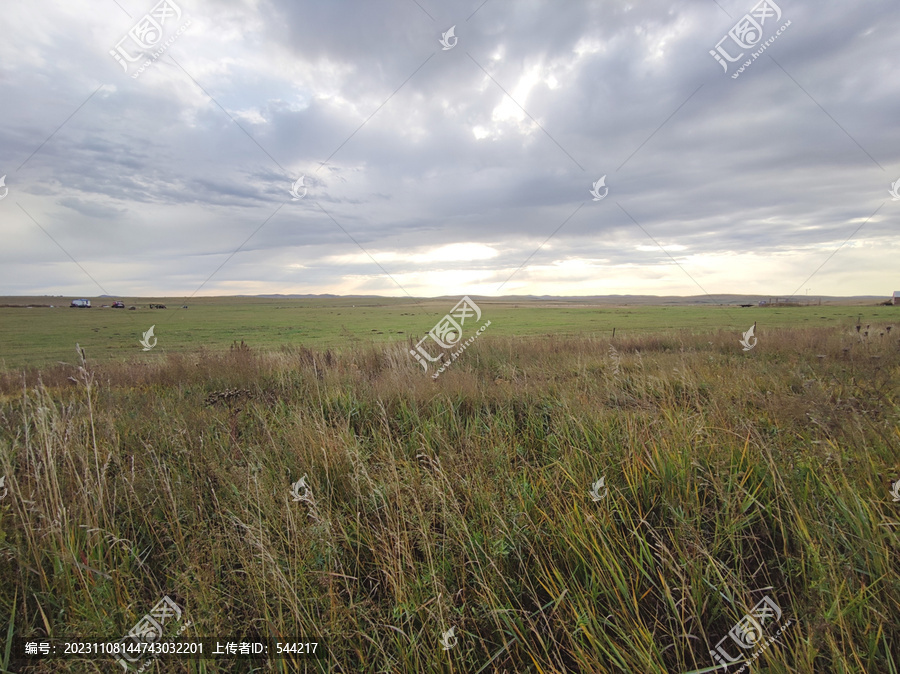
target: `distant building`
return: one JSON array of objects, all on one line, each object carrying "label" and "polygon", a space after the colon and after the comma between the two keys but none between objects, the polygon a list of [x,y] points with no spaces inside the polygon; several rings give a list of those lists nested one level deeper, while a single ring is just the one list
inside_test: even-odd
[{"label": "distant building", "polygon": [[900,305],[900,291],[894,291],[893,296],[893,305]]}]

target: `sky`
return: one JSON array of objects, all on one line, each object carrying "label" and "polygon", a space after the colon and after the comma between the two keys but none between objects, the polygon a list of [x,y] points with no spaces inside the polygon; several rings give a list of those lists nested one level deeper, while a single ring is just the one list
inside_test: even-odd
[{"label": "sky", "polygon": [[32,0],[3,5],[0,35],[0,295],[153,296],[335,293],[395,296],[652,294],[885,295],[900,288],[900,79],[897,66],[898,4],[892,1],[602,0],[150,0]]}]

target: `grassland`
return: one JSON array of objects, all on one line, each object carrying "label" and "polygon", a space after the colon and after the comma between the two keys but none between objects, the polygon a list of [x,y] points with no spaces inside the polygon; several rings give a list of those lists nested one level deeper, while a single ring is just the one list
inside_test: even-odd
[{"label": "grassland", "polygon": [[[70,362],[75,343],[84,347],[95,361],[113,360],[124,363],[138,355],[150,362],[170,354],[220,350],[242,340],[256,349],[271,350],[287,345],[338,350],[359,345],[405,342],[410,335],[423,336],[453,305],[457,299],[423,300],[380,298],[265,299],[249,298],[198,298],[187,301],[188,309],[180,309],[185,301],[172,298],[126,298],[126,305],[139,307],[135,311],[99,308],[109,299],[95,298],[91,309],[69,309],[65,300],[42,298],[0,298],[0,369],[50,365],[59,361]],[[863,323],[884,324],[900,317],[899,307],[830,305],[803,307],[740,308],[723,306],[619,306],[527,300],[519,301],[481,299],[477,301],[491,321],[491,334],[498,336],[534,336],[538,335],[610,337],[615,327],[617,336],[685,331],[706,332],[719,329],[732,331],[738,338],[756,320],[760,332],[776,327],[832,327],[852,325],[860,315]],[[144,354],[138,340],[153,324],[158,347]],[[57,308],[23,308],[27,304],[57,304]],[[148,310],[150,304],[166,304],[167,310]],[[20,304],[22,308],[7,307],[3,304]]]},{"label": "grassland", "polygon": [[[891,501],[891,482],[900,478],[900,326],[889,333],[880,312],[867,338],[853,330],[856,308],[777,310],[816,327],[777,326],[762,309],[729,310],[745,324],[760,320],[760,342],[744,353],[722,318],[688,311],[623,312],[579,309],[529,325],[535,336],[506,337],[505,320],[526,320],[513,306],[486,307],[493,325],[437,382],[421,372],[402,343],[372,343],[371,328],[425,333],[435,317],[400,304],[386,308],[342,307],[317,322],[302,309],[234,307],[225,321],[194,305],[158,331],[161,351],[142,354],[136,344],[149,312],[53,310],[75,325],[45,343],[70,364],[0,374],[0,470],[9,492],[0,502],[0,610],[13,634],[118,638],[166,594],[183,606],[191,636],[279,635],[326,638],[328,658],[307,662],[163,661],[152,666],[166,672],[711,672],[710,650],[764,596],[776,601],[789,628],[760,657],[753,671],[806,674],[900,672],[900,503]],[[313,327],[323,331],[320,349],[241,331],[265,313],[307,342]],[[49,660],[31,672],[114,672],[112,661]],[[360,339],[333,350],[328,341],[341,324]],[[80,336],[99,315],[110,331],[93,343]],[[290,487],[305,475],[311,492],[296,502]],[[588,492],[601,476],[609,492],[596,502]],[[451,626],[459,641],[447,651],[439,639]],[[248,340],[250,349],[212,348],[236,339]],[[86,363],[75,360],[74,341],[88,347]]]}]

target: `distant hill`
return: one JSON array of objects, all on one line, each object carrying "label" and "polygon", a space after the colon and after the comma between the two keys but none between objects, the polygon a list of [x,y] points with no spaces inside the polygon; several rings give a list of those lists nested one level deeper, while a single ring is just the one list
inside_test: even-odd
[{"label": "distant hill", "polygon": [[[635,295],[627,294],[559,296],[545,295],[515,295],[489,296],[470,294],[470,298],[479,303],[530,303],[547,305],[588,306],[606,305],[611,306],[725,306],[746,304],[757,305],[759,301],[778,298],[784,300],[788,295],[761,294],[724,294],[680,296]],[[192,298],[195,302],[212,299],[222,300],[227,298],[288,300],[295,299],[406,301],[450,302],[451,306],[460,300],[461,295],[448,295],[437,297],[391,297],[371,294],[363,295],[311,294],[274,294],[209,296]],[[97,300],[130,297],[125,295],[98,295],[73,294],[69,296],[55,295],[29,296],[0,296],[0,306],[13,307],[30,306],[43,306],[50,302],[56,305],[68,305],[70,299],[83,297]],[[794,296],[792,301],[802,305],[811,304],[855,304],[882,303],[891,299],[891,294],[881,295],[849,296]],[[173,303],[182,301],[177,295],[148,298],[131,297],[132,301],[168,299]]]},{"label": "distant hill", "polygon": [[[724,294],[680,296],[630,295],[556,296],[515,295],[487,296],[471,294],[468,296],[475,302],[534,302],[548,304],[587,305],[642,305],[649,306],[724,305],[757,304],[761,300],[787,299],[787,295],[763,294],[742,295],[734,294]],[[803,296],[794,296],[791,301],[801,304],[814,303],[837,303],[841,304],[854,303],[878,302],[890,299],[890,296]],[[374,295],[297,294],[265,294],[244,297],[255,297],[267,299],[309,299],[313,298],[354,299],[409,299]],[[458,302],[460,295],[446,295],[438,297],[418,297],[413,299],[417,300]]]},{"label": "distant hill", "polygon": [[256,297],[268,299],[279,299],[302,298],[338,298],[342,297],[353,298],[361,297],[370,298],[376,298],[379,296],[371,295],[348,295],[344,296],[333,294],[263,294],[259,295],[239,295],[236,297]]}]

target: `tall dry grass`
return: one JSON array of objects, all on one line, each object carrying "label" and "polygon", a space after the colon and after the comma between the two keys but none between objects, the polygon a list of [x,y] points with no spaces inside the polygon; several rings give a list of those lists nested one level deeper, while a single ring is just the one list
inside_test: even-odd
[{"label": "tall dry grass", "polygon": [[[41,371],[0,376],[0,469],[9,492],[0,503],[0,610],[15,634],[119,638],[165,594],[176,600],[192,623],[187,636],[322,637],[330,655],[323,661],[274,661],[257,671],[413,672],[683,672],[711,668],[709,650],[763,595],[772,597],[794,623],[759,659],[760,672],[900,672],[900,504],[890,500],[891,481],[900,479],[900,350],[896,339],[858,336],[852,331],[807,329],[763,333],[755,350],[744,354],[733,334],[654,336],[608,340],[581,338],[480,339],[435,383],[401,347],[365,347],[322,353],[295,346],[264,354],[247,348],[96,366],[82,360]],[[160,661],[156,671],[251,671],[248,661]],[[37,672],[115,672],[112,661],[49,660],[30,669]],[[305,475],[309,499],[293,501],[290,486]],[[610,492],[595,503],[588,490],[602,476]],[[459,642],[445,651],[438,640],[452,626]]]}]

